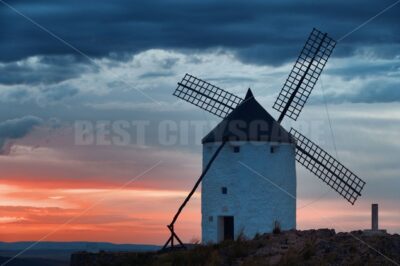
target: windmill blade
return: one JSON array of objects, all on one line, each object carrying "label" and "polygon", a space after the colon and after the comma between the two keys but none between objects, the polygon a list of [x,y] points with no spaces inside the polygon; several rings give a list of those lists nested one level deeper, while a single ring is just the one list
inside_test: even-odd
[{"label": "windmill blade", "polygon": [[222,118],[226,117],[237,105],[241,103],[243,99],[235,95],[217,87],[207,82],[197,78],[189,74],[186,74],[176,89],[173,94],[174,95],[205,110],[209,112]]},{"label": "windmill blade", "polygon": [[281,113],[278,120],[279,124],[283,119],[285,115],[296,121],[321,73],[337,42],[328,37],[327,33],[323,33],[314,28],[309,37],[284,85],[273,106],[274,109]]},{"label": "windmill blade", "polygon": [[361,192],[365,184],[365,182],[340,163],[316,144],[303,135],[296,130],[292,128],[290,134],[297,140],[296,153],[296,160],[317,176],[352,204],[354,204],[358,196],[361,196]]}]

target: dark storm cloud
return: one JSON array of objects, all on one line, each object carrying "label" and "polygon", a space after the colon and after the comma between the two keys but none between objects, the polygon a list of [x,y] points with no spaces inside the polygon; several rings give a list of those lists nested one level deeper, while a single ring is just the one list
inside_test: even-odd
[{"label": "dark storm cloud", "polygon": [[31,98],[30,92],[25,89],[21,88],[15,88],[15,89],[9,92],[3,97],[2,96],[2,101],[15,102],[24,102],[30,98]]},{"label": "dark storm cloud", "polygon": [[350,80],[356,78],[361,78],[363,79],[374,76],[379,77],[396,77],[394,76],[400,77],[400,60],[387,60],[383,62],[375,61],[369,60],[371,61],[366,61],[360,62],[355,64],[351,62],[344,66],[333,68],[334,66],[329,69],[326,73],[330,75],[338,76],[346,80]]},{"label": "dark storm cloud", "polygon": [[149,72],[144,74],[143,74],[138,77],[141,78],[149,78],[166,77],[172,76],[175,74],[172,72]]},{"label": "dark storm cloud", "polygon": [[0,122],[0,154],[5,154],[4,145],[6,140],[11,139],[16,139],[21,138],[28,134],[34,127],[42,123],[42,119],[34,116],[25,116],[20,118],[12,119]]},{"label": "dark storm cloud", "polygon": [[[331,93],[326,95],[325,98],[327,102],[336,104],[345,103],[383,103],[400,102],[400,82],[382,82],[376,81],[366,84],[361,90],[352,91],[348,93],[335,94]],[[318,96],[313,99],[311,99],[310,103],[324,103],[322,96]]]},{"label": "dark storm cloud", "polygon": [[67,98],[73,97],[79,93],[79,89],[71,85],[63,84],[54,84],[56,85],[41,86],[35,90],[29,90],[25,88],[20,87],[16,87],[3,94],[0,100],[4,103],[17,103],[24,104],[28,102],[32,102],[37,104],[41,106],[41,107],[61,101]]},{"label": "dark storm cloud", "polygon": [[3,75],[0,75],[0,84],[8,85],[25,84],[33,85],[42,84],[52,84],[80,76],[81,74],[90,70],[95,71],[95,65],[88,65],[87,63],[79,61],[75,56],[41,56],[33,59],[15,62],[11,62],[0,64],[0,71]]},{"label": "dark storm cloud", "polygon": [[52,86],[43,88],[41,91],[43,95],[48,102],[60,101],[66,98],[75,96],[79,91],[77,88],[65,85],[61,85],[57,86]]},{"label": "dark storm cloud", "polygon": [[[115,1],[36,1],[20,0],[9,2],[17,9],[79,49],[84,53],[94,57],[108,55],[112,53],[135,53],[152,48],[191,49],[202,49],[220,47],[228,48],[236,52],[241,60],[256,63],[278,64],[292,59],[296,56],[313,26],[328,32],[335,38],[339,38],[392,3],[388,0],[371,2],[366,5],[364,1],[290,1],[176,1],[129,1],[125,0]],[[0,45],[2,61],[11,61],[38,54],[45,55],[76,54],[78,53],[3,5],[1,9],[0,34],[3,40]],[[400,6],[396,6],[360,30],[348,37],[335,52],[336,56],[348,55],[356,49],[365,46],[373,47],[382,56],[392,56],[398,52],[400,37],[398,13]],[[378,49],[383,44],[387,45],[387,49]]]},{"label": "dark storm cloud", "polygon": [[400,83],[395,84],[385,84],[383,85],[379,84],[375,84],[367,86],[364,91],[359,93],[359,95],[354,95],[350,101],[354,103],[377,103],[381,102],[385,103],[392,102],[400,102]]}]

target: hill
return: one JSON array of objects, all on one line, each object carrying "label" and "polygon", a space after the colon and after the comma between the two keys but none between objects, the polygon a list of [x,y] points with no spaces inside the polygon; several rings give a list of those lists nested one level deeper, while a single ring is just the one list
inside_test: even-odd
[{"label": "hill", "polygon": [[126,252],[74,253],[71,258],[71,266],[122,265],[395,265],[400,263],[400,236],[396,234],[368,235],[360,231],[356,231],[348,233],[337,233],[333,230],[327,229],[300,231],[293,230],[276,234],[265,234],[257,236],[252,240],[247,240],[240,237],[235,241],[226,241],[219,244],[194,246],[187,250],[176,250],[165,252],[148,252],[142,253]]}]

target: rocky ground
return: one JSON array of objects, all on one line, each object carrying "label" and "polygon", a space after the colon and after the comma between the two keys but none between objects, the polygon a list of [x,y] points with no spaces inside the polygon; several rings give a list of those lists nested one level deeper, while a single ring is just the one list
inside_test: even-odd
[{"label": "rocky ground", "polygon": [[247,265],[400,265],[400,236],[387,234],[379,235],[367,235],[360,231],[356,231],[349,233],[337,233],[333,230],[327,229],[300,231],[295,230],[273,234],[264,234],[249,240],[240,237],[235,241],[228,241],[213,245],[199,245],[186,250],[177,250],[165,252],[127,253],[113,253],[109,252],[91,253],[74,253],[71,258],[71,266],[130,265]]}]

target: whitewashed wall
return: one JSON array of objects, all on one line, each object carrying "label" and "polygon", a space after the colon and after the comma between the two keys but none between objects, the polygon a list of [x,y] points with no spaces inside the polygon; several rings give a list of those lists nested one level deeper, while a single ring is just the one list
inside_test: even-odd
[{"label": "whitewashed wall", "polygon": [[[268,142],[230,142],[226,144],[204,178],[202,184],[202,243],[218,242],[218,216],[234,216],[235,239],[242,230],[246,237],[251,238],[257,233],[272,232],[275,219],[279,222],[283,231],[296,228],[296,188],[295,155],[294,145],[288,144],[272,144]],[[203,145],[203,168],[221,143],[216,143],[207,143]],[[233,145],[240,145],[240,153],[233,153]],[[250,167],[262,176],[256,174],[244,166],[240,162]],[[227,187],[228,193],[222,194],[221,187]],[[274,153],[270,152],[270,145],[277,147]],[[291,197],[287,193],[295,197]]]}]

